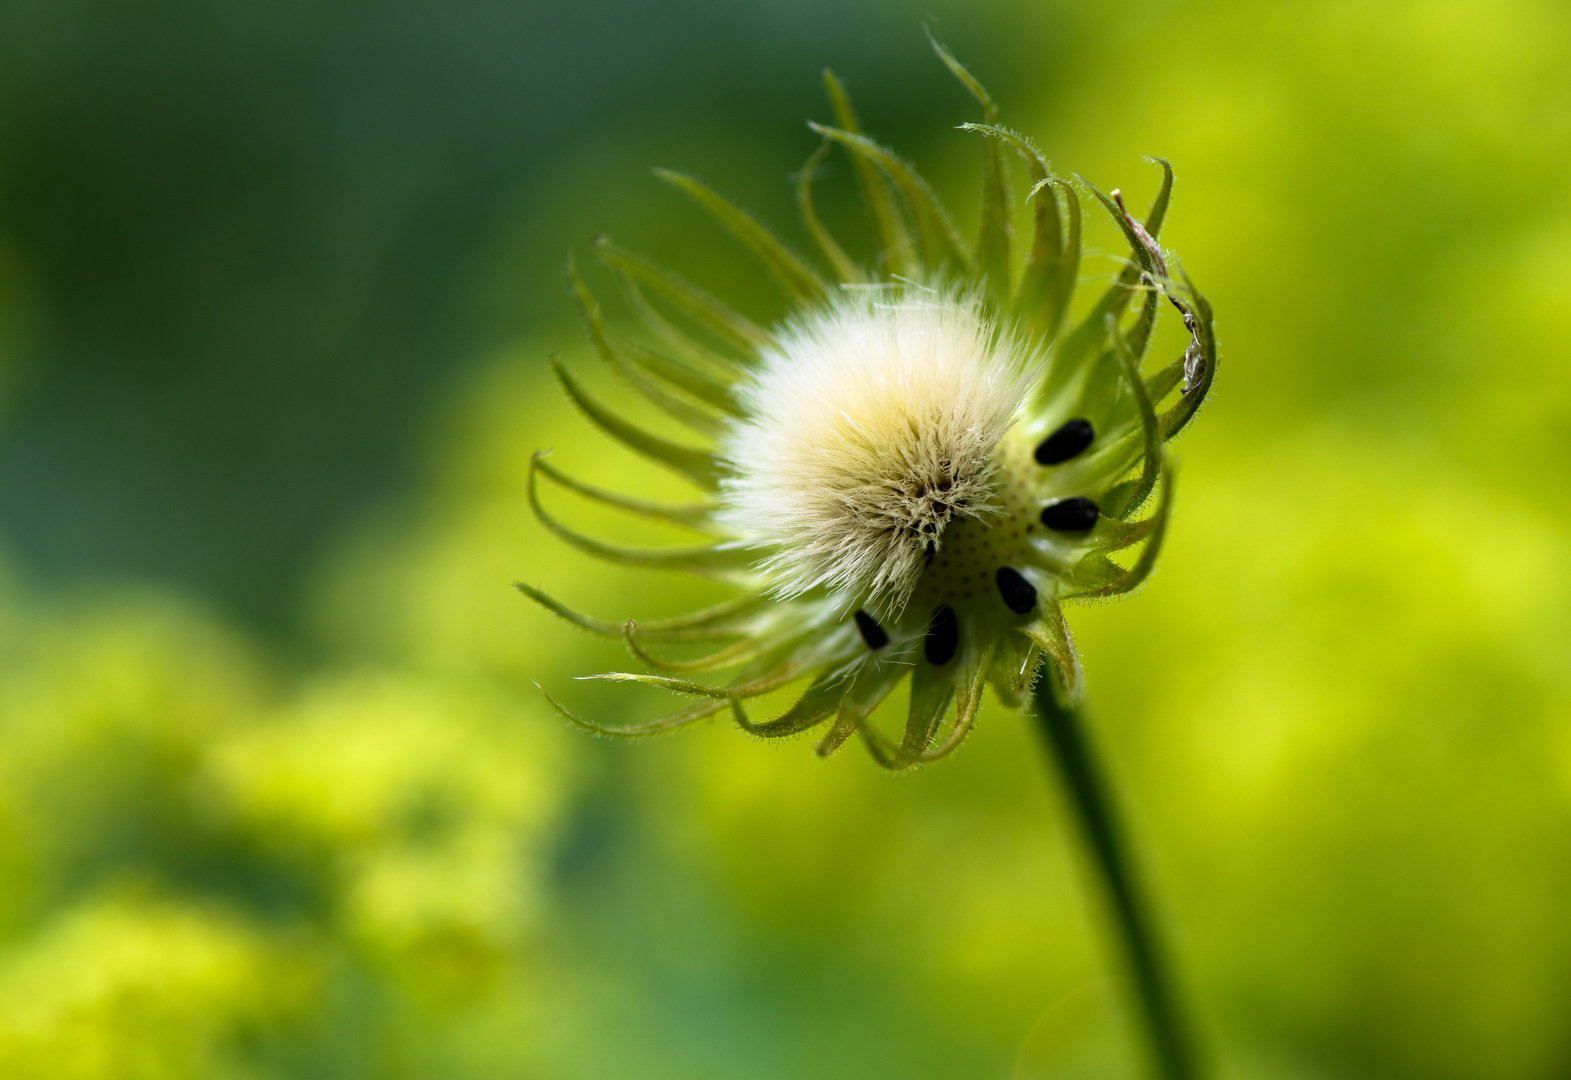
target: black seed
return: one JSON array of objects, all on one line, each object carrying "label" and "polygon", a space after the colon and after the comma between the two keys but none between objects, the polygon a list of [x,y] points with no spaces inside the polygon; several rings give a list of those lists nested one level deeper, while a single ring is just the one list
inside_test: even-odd
[{"label": "black seed", "polygon": [[1035,451],[1035,460],[1042,465],[1058,464],[1073,458],[1087,448],[1095,438],[1093,425],[1085,418],[1075,418],[1068,421],[1039,444]]},{"label": "black seed", "polygon": [[1092,500],[1082,497],[1074,497],[1057,501],[1044,508],[1040,515],[1041,522],[1050,529],[1066,532],[1087,532],[1095,526],[1099,513],[1098,507]]},{"label": "black seed", "polygon": [[997,570],[995,578],[1001,597],[1008,608],[1018,614],[1025,614],[1033,610],[1037,602],[1037,590],[1019,573],[1011,567],[1002,567]]},{"label": "black seed", "polygon": [[888,636],[878,622],[864,610],[858,609],[854,615],[856,625],[864,641],[871,650],[878,650],[885,646],[889,640]]},{"label": "black seed", "polygon": [[954,656],[959,644],[959,624],[957,618],[951,608],[944,606],[936,612],[929,627],[924,646],[925,658],[935,666],[943,666]]}]

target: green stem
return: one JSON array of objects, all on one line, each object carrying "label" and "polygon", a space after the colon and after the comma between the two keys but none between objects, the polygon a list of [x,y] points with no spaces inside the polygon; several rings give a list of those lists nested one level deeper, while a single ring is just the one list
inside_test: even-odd
[{"label": "green stem", "polygon": [[1129,846],[1108,785],[1089,739],[1081,706],[1062,703],[1051,667],[1039,681],[1032,713],[1061,778],[1107,896],[1124,948],[1140,1015],[1149,1034],[1156,1072],[1162,1080],[1195,1080],[1200,1075],[1195,1053],[1130,855]]}]

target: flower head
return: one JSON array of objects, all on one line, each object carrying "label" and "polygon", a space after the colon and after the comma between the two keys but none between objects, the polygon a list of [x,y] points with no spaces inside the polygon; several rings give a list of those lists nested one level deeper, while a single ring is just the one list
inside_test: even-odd
[{"label": "flower head", "polygon": [[[937,198],[909,164],[862,133],[840,83],[825,74],[837,126],[812,125],[824,139],[800,175],[798,195],[804,223],[833,275],[833,283],[750,216],[693,177],[661,171],[748,246],[794,300],[794,313],[772,329],[759,326],[678,277],[603,240],[597,254],[620,279],[645,331],[638,339],[615,332],[574,270],[569,271],[595,351],[637,391],[704,441],[678,444],[632,425],[593,398],[553,359],[565,391],[606,434],[689,479],[704,495],[691,506],[658,505],[579,483],[538,453],[531,462],[529,497],[539,519],[564,540],[608,561],[685,570],[735,585],[736,599],[680,619],[612,624],[580,614],[527,584],[524,593],[582,628],[622,637],[634,656],[659,673],[613,673],[596,677],[640,682],[692,696],[690,705],[636,728],[609,728],[565,713],[577,723],[609,735],[663,732],[726,710],[751,733],[779,737],[830,724],[817,746],[825,755],[859,733],[879,762],[896,769],[944,755],[970,731],[985,681],[1008,705],[1021,705],[1045,658],[1059,694],[1078,696],[1081,674],[1061,602],[1129,592],[1149,574],[1161,543],[1174,487],[1163,444],[1187,424],[1208,391],[1217,363],[1209,306],[1157,244],[1173,179],[1166,161],[1160,191],[1143,222],[1130,215],[1119,196],[1057,178],[1029,139],[998,125],[993,100],[941,46],[938,54],[981,104],[984,174],[981,234],[973,248],[963,244]],[[620,510],[689,527],[712,538],[699,547],[630,551],[579,535],[550,515],[540,500],[541,478]],[[874,228],[879,256],[871,267],[857,265],[818,220],[812,198],[813,172],[834,146],[848,153]],[[1082,189],[1109,213],[1131,248],[1126,265],[1074,328],[1060,332],[1079,273]],[[1033,236],[1018,273],[1013,264],[1006,150],[1026,163]],[[1140,368],[1159,313],[1170,304],[1189,331],[1185,353],[1148,376]],[[898,742],[868,722],[873,709],[909,677],[909,717]],[[744,702],[801,681],[806,687],[782,716],[755,722]],[[701,641],[719,645],[707,655],[677,660],[663,651]]]}]

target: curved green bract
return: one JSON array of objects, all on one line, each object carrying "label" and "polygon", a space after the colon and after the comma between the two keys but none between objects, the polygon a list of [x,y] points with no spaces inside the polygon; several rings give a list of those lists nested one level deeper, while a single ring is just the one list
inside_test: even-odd
[{"label": "curved green bract", "polygon": [[645,737],[677,730],[714,714],[725,708],[725,701],[704,701],[642,724],[620,727],[600,724],[578,716],[561,705],[540,684],[534,683],[536,688],[554,710],[574,725],[595,734],[616,738],[632,738]]},{"label": "curved green bract", "polygon": [[715,532],[716,528],[711,521],[712,506],[707,503],[676,505],[654,503],[613,492],[576,480],[552,466],[544,454],[538,453],[532,457],[534,469],[564,488],[600,504],[638,516],[667,522],[700,532]]},{"label": "curved green bract", "polygon": [[804,226],[834,270],[841,283],[861,284],[866,280],[865,275],[819,219],[812,194],[812,185],[817,171],[835,143],[825,137],[804,164],[798,175],[797,188],[797,204]]},{"label": "curved green bract", "polygon": [[718,467],[714,456],[709,452],[679,445],[649,433],[611,412],[588,395],[553,356],[549,362],[564,390],[590,421],[613,438],[640,454],[671,469],[701,488],[713,490],[718,478]]},{"label": "curved green bract", "polygon": [[[852,154],[850,158],[863,200],[872,218],[878,245],[880,267],[887,273],[911,275],[918,272],[911,237],[883,175],[873,162],[864,156]],[[823,82],[838,126],[842,131],[855,135],[861,134],[860,124],[843,85],[831,71],[824,69]]]},{"label": "curved green bract", "polygon": [[[989,290],[1001,305],[1009,302],[1011,295],[1011,255],[1012,231],[1007,181],[997,143],[989,139],[984,145],[982,196],[978,237],[974,261]],[[939,58],[982,108],[984,124],[997,124],[998,112],[996,104],[981,82],[945,47],[934,39],[929,29],[928,39]]]},{"label": "curved green bract", "polygon": [[1162,437],[1159,422],[1144,380],[1140,373],[1136,354],[1125,339],[1115,319],[1109,316],[1107,329],[1115,353],[1121,361],[1127,384],[1135,399],[1140,418],[1144,440],[1142,473],[1134,488],[1112,512],[1118,517],[1142,504],[1155,487],[1162,463]]},{"label": "curved green bract", "polygon": [[715,413],[671,394],[651,381],[640,368],[634,365],[606,328],[600,307],[583,282],[571,257],[566,267],[573,294],[591,341],[604,363],[634,390],[657,408],[701,436],[712,438],[719,434],[720,425]]},{"label": "curved green bract", "polygon": [[899,191],[916,226],[921,243],[923,269],[928,273],[936,273],[951,263],[963,270],[970,270],[970,260],[964,249],[954,225],[930,188],[911,166],[892,152],[866,136],[810,122],[810,129],[840,144],[877,167]]},{"label": "curved green bract", "polygon": [[539,500],[536,478],[540,471],[538,459],[532,461],[526,486],[530,506],[537,520],[549,530],[573,547],[608,562],[644,568],[679,571],[741,584],[751,581],[749,554],[740,548],[716,544],[685,548],[659,549],[628,549],[602,543],[568,529],[545,511]]},{"label": "curved green bract", "polygon": [[[1164,539],[1174,493],[1176,471],[1170,462],[1165,462],[1163,487],[1156,510],[1151,519],[1146,542],[1134,566],[1111,580],[1072,595],[1088,598],[1112,596],[1130,592],[1142,584],[1153,570]],[[1108,565],[1117,567],[1109,560]]]},{"label": "curved green bract", "polygon": [[695,322],[721,339],[750,353],[754,349],[773,344],[773,338],[769,333],[686,280],[643,257],[620,248],[604,237],[596,241],[597,254],[607,266],[653,289]]},{"label": "curved green bract", "polygon": [[[1082,321],[1067,337],[1055,354],[1055,368],[1061,364],[1069,368],[1077,365],[1089,354],[1100,351],[1105,340],[1105,321],[1108,314],[1120,316],[1126,306],[1141,272],[1138,260],[1127,265]],[[1174,176],[1170,163],[1156,159],[1163,170],[1163,181],[1144,222],[1144,229],[1153,239],[1159,235],[1170,200]],[[1115,208],[1109,212],[1115,213],[1121,231],[1126,226]]]},{"label": "curved green bract", "polygon": [[656,168],[654,174],[686,193],[751,250],[769,272],[789,294],[802,302],[823,299],[827,286],[814,270],[753,217],[695,178],[681,172]]}]

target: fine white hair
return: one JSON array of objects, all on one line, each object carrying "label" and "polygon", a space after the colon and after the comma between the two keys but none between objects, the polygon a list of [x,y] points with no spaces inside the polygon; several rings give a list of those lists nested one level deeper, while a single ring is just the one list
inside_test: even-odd
[{"label": "fine white hair", "polygon": [[993,325],[975,294],[913,289],[895,297],[855,290],[784,325],[753,378],[738,388],[747,416],[734,422],[719,444],[728,472],[721,485],[720,521],[747,541],[769,551],[760,564],[778,595],[790,598],[822,585],[888,615],[902,609],[951,518],[993,511],[994,449],[1015,420],[1040,368],[1040,357],[1013,333]]}]

